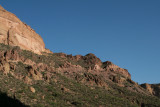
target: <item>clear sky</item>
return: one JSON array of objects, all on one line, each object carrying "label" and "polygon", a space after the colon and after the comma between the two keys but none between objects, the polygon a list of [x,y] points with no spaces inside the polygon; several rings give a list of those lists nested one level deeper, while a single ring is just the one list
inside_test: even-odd
[{"label": "clear sky", "polygon": [[128,69],[131,74],[133,80],[139,83],[160,83],[160,0],[1,0],[0,3],[4,8],[13,13],[17,15],[21,20],[29,25],[43,38],[47,48],[54,52],[62,52],[75,55],[78,54],[84,55],[88,53],[93,53],[103,61],[108,60],[121,67]]}]

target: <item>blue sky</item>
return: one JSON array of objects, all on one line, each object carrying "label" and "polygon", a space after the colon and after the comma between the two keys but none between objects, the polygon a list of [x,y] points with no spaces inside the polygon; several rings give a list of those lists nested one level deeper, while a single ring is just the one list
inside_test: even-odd
[{"label": "blue sky", "polygon": [[62,52],[75,55],[78,54],[84,55],[88,53],[93,53],[103,61],[108,60],[121,67],[127,69],[131,74],[133,80],[139,83],[160,83],[160,77],[159,79],[160,71],[160,7],[160,0],[2,0],[0,3],[4,8],[11,12],[15,14],[24,22],[31,26],[43,38],[47,48],[54,52]]}]

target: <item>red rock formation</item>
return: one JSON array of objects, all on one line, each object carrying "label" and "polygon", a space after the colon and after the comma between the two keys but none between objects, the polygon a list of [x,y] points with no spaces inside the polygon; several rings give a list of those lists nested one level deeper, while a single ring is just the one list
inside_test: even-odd
[{"label": "red rock formation", "polygon": [[131,76],[127,69],[120,68],[120,67],[116,65],[109,61],[107,61],[103,63],[103,68],[110,71],[114,72],[118,74],[120,74],[128,78],[131,78]]}]

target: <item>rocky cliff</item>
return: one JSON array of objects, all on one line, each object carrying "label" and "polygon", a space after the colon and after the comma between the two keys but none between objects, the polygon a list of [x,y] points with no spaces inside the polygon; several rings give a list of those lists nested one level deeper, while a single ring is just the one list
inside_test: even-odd
[{"label": "rocky cliff", "polygon": [[29,26],[22,22],[13,14],[4,9],[1,5],[0,7],[0,43],[3,43],[9,45],[18,46],[23,49],[33,51],[34,53],[41,54],[41,52],[42,52],[46,51],[45,46],[45,45],[42,38]]}]

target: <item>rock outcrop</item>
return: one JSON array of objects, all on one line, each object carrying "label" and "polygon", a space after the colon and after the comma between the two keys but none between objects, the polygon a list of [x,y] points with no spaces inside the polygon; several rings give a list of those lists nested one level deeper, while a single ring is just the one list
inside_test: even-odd
[{"label": "rock outcrop", "polygon": [[131,76],[127,69],[120,68],[120,67],[116,65],[109,61],[107,61],[103,63],[103,68],[110,71],[115,72],[118,74],[122,75],[128,78],[131,78]]},{"label": "rock outcrop", "polygon": [[45,45],[42,38],[29,26],[22,22],[13,14],[7,11],[1,6],[0,7],[0,43],[3,43],[7,45],[18,46],[22,49],[29,50],[35,53],[40,54],[42,53],[40,52],[47,52],[49,51],[45,49]]},{"label": "rock outcrop", "polygon": [[151,94],[156,96],[160,98],[160,84],[150,84],[144,83],[146,84],[141,84],[141,86],[151,93]]}]

